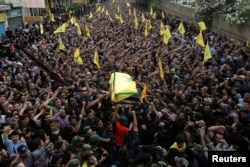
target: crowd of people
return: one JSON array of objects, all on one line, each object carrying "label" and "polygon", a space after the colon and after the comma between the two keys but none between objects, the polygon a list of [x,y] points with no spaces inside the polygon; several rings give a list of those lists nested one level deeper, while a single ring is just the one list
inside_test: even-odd
[{"label": "crowd of people", "polygon": [[[218,34],[207,29],[203,33],[204,41],[209,43],[212,58],[203,63],[204,49],[196,43],[195,38],[199,32],[196,23],[186,22],[177,16],[167,15],[163,18],[160,13],[154,19],[145,7],[133,4],[129,7],[125,2],[107,2],[99,4],[105,12],[93,10],[91,19],[88,14],[76,18],[82,30],[82,35],[79,35],[75,26],[70,24],[65,33],[53,33],[57,27],[70,19],[68,15],[55,16],[55,22],[45,18],[43,22],[44,33],[40,34],[39,23],[27,25],[28,31],[8,31],[7,36],[1,39],[0,82],[0,111],[1,115],[0,124],[2,131],[0,142],[0,166],[27,167],[90,167],[94,166],[107,167],[126,167],[130,166],[153,167],[208,167],[208,150],[221,151],[232,151],[249,150],[250,130],[249,126],[250,114],[250,54],[249,49],[244,44],[224,35]],[[139,93],[128,102],[115,103],[111,101],[110,76],[113,71],[128,73],[136,83]],[[167,44],[163,43],[160,33],[160,24],[161,20],[170,30],[172,35]],[[151,21],[152,27],[148,33],[148,37],[144,35],[145,25],[140,18],[143,12],[147,21]],[[48,69],[59,76],[64,82],[60,82],[26,54],[31,55]],[[75,61],[73,55],[76,48],[80,48],[80,53],[83,63],[79,64]],[[94,51],[98,51],[101,68],[99,70],[93,60]],[[160,77],[158,65],[158,57],[162,60],[164,75],[164,80]],[[138,30],[134,26],[134,16],[129,11],[133,12],[134,6],[139,23]],[[177,31],[180,21],[184,26],[186,31],[183,36]],[[60,36],[66,48],[60,51],[57,43]],[[145,84],[147,84],[147,94],[145,98],[139,98]],[[86,36],[85,25],[89,26],[91,37]],[[114,14],[122,16],[123,22],[115,18]],[[105,14],[106,9],[111,15]]]}]

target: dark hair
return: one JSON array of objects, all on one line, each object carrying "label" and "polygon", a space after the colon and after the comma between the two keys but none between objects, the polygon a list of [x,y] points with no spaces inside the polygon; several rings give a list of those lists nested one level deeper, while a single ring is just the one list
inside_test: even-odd
[{"label": "dark hair", "polygon": [[181,135],[177,135],[175,140],[176,140],[177,143],[181,143],[185,142],[185,138],[184,135],[180,134]]},{"label": "dark hair", "polygon": [[242,123],[238,122],[236,124],[236,128],[238,132],[241,132],[243,128],[243,127]]},{"label": "dark hair", "polygon": [[63,143],[63,141],[56,141],[55,144],[55,148],[58,150],[62,147]]},{"label": "dark hair", "polygon": [[50,137],[50,141],[54,143],[54,142],[58,141],[58,137],[61,135],[58,134],[51,134]]},{"label": "dark hair", "polygon": [[150,115],[150,116],[152,120],[156,120],[157,115],[156,114],[155,112],[151,112]]},{"label": "dark hair", "polygon": [[34,141],[34,147],[37,148],[40,146],[42,139],[40,138],[36,138]]},{"label": "dark hair", "polygon": [[14,131],[9,135],[12,136],[20,135],[18,131]]},{"label": "dark hair", "polygon": [[105,122],[104,126],[105,124],[105,127],[112,125],[113,125],[111,121],[106,121],[108,122]]}]

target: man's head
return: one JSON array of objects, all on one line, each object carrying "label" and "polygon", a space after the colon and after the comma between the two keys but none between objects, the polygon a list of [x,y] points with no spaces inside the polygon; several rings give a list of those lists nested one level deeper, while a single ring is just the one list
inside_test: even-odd
[{"label": "man's head", "polygon": [[96,157],[95,157],[93,152],[90,152],[86,154],[86,163],[89,165],[96,165],[97,161]]},{"label": "man's head", "polygon": [[17,131],[13,131],[10,135],[11,139],[13,143],[18,143],[19,139],[19,137],[20,137],[18,132]]},{"label": "man's head", "polygon": [[61,106],[59,110],[60,116],[61,118],[65,118],[66,116],[66,114],[64,106]]},{"label": "man's head", "polygon": [[92,128],[89,126],[85,126],[83,129],[83,133],[86,137],[90,137],[93,133]]},{"label": "man's head", "polygon": [[184,146],[185,140],[185,136],[181,135],[178,135],[176,138],[177,146],[180,148]]},{"label": "man's head", "polygon": [[52,120],[50,123],[50,130],[53,132],[57,131],[59,128],[58,122],[56,120]]},{"label": "man's head", "polygon": [[223,140],[224,139],[223,134],[218,132],[216,133],[215,134],[214,138],[217,143],[220,143],[222,139]]},{"label": "man's head", "polygon": [[21,146],[20,144],[17,148],[17,152],[18,152],[20,157],[25,158],[29,155],[27,155],[28,150],[27,146],[23,144]]}]

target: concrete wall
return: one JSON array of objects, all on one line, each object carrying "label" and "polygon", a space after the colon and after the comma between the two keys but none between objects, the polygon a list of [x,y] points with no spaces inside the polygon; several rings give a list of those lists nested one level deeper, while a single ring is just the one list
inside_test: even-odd
[{"label": "concrete wall", "polygon": [[[213,19],[211,25],[208,27],[213,31],[221,34],[225,34],[235,39],[240,41],[245,42],[247,38],[250,38],[250,21],[244,24],[239,25],[237,24],[230,24],[226,22],[226,17],[223,15],[215,15]],[[191,8],[178,4],[170,2],[168,2],[165,0],[151,0],[151,5],[158,9],[170,14],[179,16],[183,19],[181,20],[190,21],[194,23],[196,22],[196,21],[194,17],[195,12],[195,8]]]}]

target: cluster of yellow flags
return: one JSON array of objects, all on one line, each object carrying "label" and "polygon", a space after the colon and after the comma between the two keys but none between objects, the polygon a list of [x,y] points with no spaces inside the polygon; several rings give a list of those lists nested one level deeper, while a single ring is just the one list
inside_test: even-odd
[{"label": "cluster of yellow flags", "polygon": [[202,32],[207,29],[205,23],[201,21],[202,22],[198,22],[198,24],[200,31],[199,33],[196,37],[196,43],[202,47],[204,48],[205,47],[205,49],[204,51],[203,62],[205,62],[211,58],[212,58],[210,49],[209,44],[209,43],[207,40],[206,47],[205,44],[205,43],[203,39],[203,35]]}]

